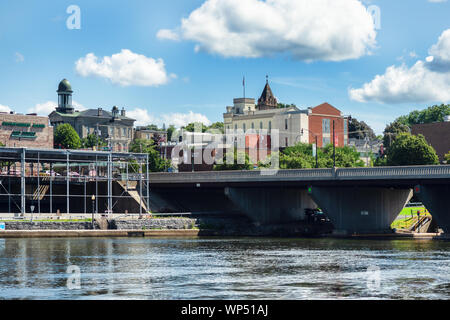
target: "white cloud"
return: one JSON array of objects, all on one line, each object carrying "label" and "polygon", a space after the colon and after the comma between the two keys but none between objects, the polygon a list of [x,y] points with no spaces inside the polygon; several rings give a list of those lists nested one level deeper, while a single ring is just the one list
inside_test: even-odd
[{"label": "white cloud", "polygon": [[428,0],[428,2],[434,3],[438,3],[447,2],[447,0]]},{"label": "white cloud", "polygon": [[179,41],[180,39],[180,37],[178,33],[168,29],[162,29],[157,32],[157,38],[162,39],[166,39],[175,41]]},{"label": "white cloud", "polygon": [[179,128],[179,127],[184,126],[192,122],[201,122],[206,125],[210,125],[211,121],[204,115],[190,111],[187,113],[173,113],[163,114],[157,117],[149,113],[148,110],[140,108],[136,108],[127,112],[127,116],[136,119],[135,126],[143,126],[151,124],[155,124],[161,127],[165,124],[167,128],[170,125],[174,125]]},{"label": "white cloud", "polygon": [[0,103],[0,112],[9,112],[13,110],[8,106],[2,105],[1,105]]},{"label": "white cloud", "polygon": [[24,62],[24,57],[21,53],[17,52],[15,54],[15,61],[18,63]]},{"label": "white cloud", "polygon": [[361,2],[357,0],[269,0],[265,1],[255,0],[207,0],[198,8],[191,12],[188,18],[182,18],[180,26],[172,30],[163,29],[158,31],[157,37],[167,39],[182,39],[194,41],[196,45],[195,50],[218,54],[227,57],[254,57],[269,56],[281,53],[289,53],[296,59],[308,61],[318,60],[337,61],[358,58],[368,53],[376,44],[376,33],[373,18]]},{"label": "white cloud", "polygon": [[[35,113],[39,115],[46,116],[47,116],[52,112],[56,110],[57,104],[55,101],[46,101],[48,102],[40,103],[37,104],[33,107],[28,109],[27,113]],[[87,109],[82,105],[75,101],[73,101],[72,104],[75,109],[75,110],[82,111]]]},{"label": "white cloud", "polygon": [[139,54],[134,53],[127,49],[122,49],[120,53],[114,54],[111,56],[106,56],[99,60],[99,59],[94,53],[90,53],[76,61],[76,72],[84,77],[95,76],[109,79],[112,83],[124,86],[159,86],[167,83],[171,77],[176,77],[174,74],[168,75],[165,69],[165,65],[163,59],[155,59]]},{"label": "white cloud", "polygon": [[404,64],[397,66],[391,66],[387,68],[384,74],[375,76],[371,82],[364,84],[362,88],[349,90],[350,99],[362,102],[373,101],[384,103],[430,102],[437,101],[445,103],[450,101],[450,28],[442,33],[437,43],[430,48],[429,53],[431,55],[424,60],[426,61],[418,60],[413,66],[409,67]]}]

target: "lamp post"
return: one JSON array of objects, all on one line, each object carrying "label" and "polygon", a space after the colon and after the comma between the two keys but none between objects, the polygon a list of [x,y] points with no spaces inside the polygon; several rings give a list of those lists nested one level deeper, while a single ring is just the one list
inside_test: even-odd
[{"label": "lamp post", "polygon": [[95,229],[94,223],[94,219],[95,205],[95,195],[92,195],[91,199],[92,201],[92,229]]},{"label": "lamp post", "polygon": [[302,128],[301,131],[301,135],[303,135],[303,131],[305,130],[307,131],[315,137],[315,148],[316,148],[315,152],[316,168],[318,168],[318,138],[317,134],[316,134],[311,131],[307,129]]}]

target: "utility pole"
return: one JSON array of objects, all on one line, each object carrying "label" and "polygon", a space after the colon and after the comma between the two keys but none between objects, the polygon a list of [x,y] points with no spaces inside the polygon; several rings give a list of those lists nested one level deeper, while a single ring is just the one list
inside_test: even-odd
[{"label": "utility pole", "polygon": [[316,147],[315,145],[316,151],[316,168],[318,168],[318,144],[317,144],[318,142],[317,135],[315,135],[315,141]]},{"label": "utility pole", "polygon": [[335,120],[333,120],[333,167],[336,167],[335,154]]}]

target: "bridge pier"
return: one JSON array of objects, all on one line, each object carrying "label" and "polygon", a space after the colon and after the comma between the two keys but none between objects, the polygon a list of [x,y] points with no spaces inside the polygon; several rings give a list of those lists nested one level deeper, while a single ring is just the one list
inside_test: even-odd
[{"label": "bridge pier", "polygon": [[437,226],[442,229],[446,233],[450,233],[450,211],[449,207],[448,198],[450,194],[450,184],[442,184],[440,185],[419,185],[414,188],[414,194],[418,197],[428,210],[436,222]]},{"label": "bridge pier", "polygon": [[230,187],[225,189],[225,193],[232,202],[245,214],[251,219],[262,224],[278,223],[282,223],[300,220],[304,218],[304,208],[317,208],[316,204],[309,195],[306,189],[298,188],[282,188],[278,187],[268,188],[261,188],[257,187],[251,188],[238,188]]},{"label": "bridge pier", "polygon": [[370,187],[312,187],[310,191],[312,198],[330,219],[334,226],[334,232],[338,234],[354,234],[383,233],[390,232],[390,225],[411,198],[413,194],[411,189],[401,189]]}]

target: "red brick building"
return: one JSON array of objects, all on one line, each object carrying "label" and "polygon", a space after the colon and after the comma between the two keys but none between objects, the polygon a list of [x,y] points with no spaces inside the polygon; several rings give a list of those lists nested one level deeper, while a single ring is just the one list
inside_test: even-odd
[{"label": "red brick building", "polygon": [[48,117],[38,116],[35,114],[20,114],[1,112],[0,115],[0,142],[7,147],[23,147],[36,148],[53,149],[53,127],[49,126],[49,121]]},{"label": "red brick building", "polygon": [[444,155],[450,151],[450,121],[446,121],[442,122],[439,122],[423,124],[419,124],[413,125],[410,132],[414,135],[422,134],[425,138],[428,143],[434,148],[439,158],[441,163],[444,159]]},{"label": "red brick building", "polygon": [[317,134],[318,147],[322,147],[333,143],[333,123],[334,121],[335,141],[335,145],[341,147],[348,144],[348,122],[347,117],[343,116],[341,111],[326,102],[310,109],[310,112],[308,116],[309,128],[309,143],[315,143],[315,137]]}]

